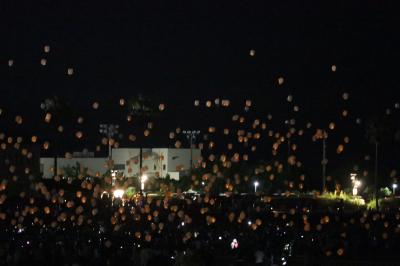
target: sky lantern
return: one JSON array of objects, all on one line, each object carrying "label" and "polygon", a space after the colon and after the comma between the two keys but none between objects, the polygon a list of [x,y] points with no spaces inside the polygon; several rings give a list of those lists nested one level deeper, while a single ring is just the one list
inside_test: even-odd
[{"label": "sky lantern", "polygon": [[254,57],[256,53],[257,52],[253,49],[252,48],[249,52],[249,55],[252,57]]},{"label": "sky lantern", "polygon": [[45,150],[49,149],[50,145],[49,141],[45,141],[43,144],[43,147]]},{"label": "sky lantern", "polygon": [[159,105],[159,109],[160,111],[164,111],[165,109],[165,104],[164,103],[160,103]]},{"label": "sky lantern", "polygon": [[51,122],[52,114],[50,113],[46,113],[45,118],[46,119],[44,119],[46,123],[50,123]]},{"label": "sky lantern", "polygon": [[95,102],[92,104],[92,108],[96,110],[99,108],[99,103],[98,102]]},{"label": "sky lantern", "polygon": [[57,128],[58,132],[62,133],[64,131],[64,127],[61,125],[60,124]]},{"label": "sky lantern", "polygon": [[199,106],[200,105],[200,101],[199,100],[195,100],[194,103],[195,106]]},{"label": "sky lantern", "polygon": [[180,148],[181,148],[182,143],[178,140],[175,142],[175,147],[179,149]]},{"label": "sky lantern", "polygon": [[74,69],[72,68],[68,68],[67,70],[67,74],[70,76],[72,76],[74,73]]},{"label": "sky lantern", "polygon": [[50,51],[50,46],[49,45],[45,45],[43,48],[43,49],[45,53],[49,53]]},{"label": "sky lantern", "polygon": [[47,64],[47,59],[43,58],[40,60],[40,64],[43,66],[46,66]]},{"label": "sky lantern", "polygon": [[342,96],[343,100],[348,100],[349,99],[349,95],[346,91],[345,94],[344,92]]},{"label": "sky lantern", "polygon": [[81,131],[77,131],[75,134],[76,138],[81,139],[83,137],[83,133]]},{"label": "sky lantern", "polygon": [[226,99],[223,99],[222,102],[222,106],[224,107],[228,107],[230,105],[230,101]]},{"label": "sky lantern", "polygon": [[212,102],[208,100],[207,102],[206,100],[206,107],[209,108],[212,106]]},{"label": "sky lantern", "polygon": [[22,116],[19,115],[15,117],[15,122],[20,125],[21,123],[22,125],[23,120]]},{"label": "sky lantern", "polygon": [[332,130],[336,129],[335,128],[335,123],[331,122],[329,125],[329,129]]},{"label": "sky lantern", "polygon": [[145,130],[144,131],[144,136],[147,137],[150,135],[150,131],[147,129]]},{"label": "sky lantern", "polygon": [[247,107],[251,107],[252,103],[252,101],[250,100],[246,100],[245,103],[246,108]]},{"label": "sky lantern", "polygon": [[336,65],[332,65],[331,67],[331,71],[334,72],[336,72],[337,68]]},{"label": "sky lantern", "polygon": [[136,136],[132,134],[129,134],[128,139],[133,142],[134,141],[136,140]]},{"label": "sky lantern", "polygon": [[279,77],[278,80],[278,85],[283,85],[284,81],[284,78],[283,77]]},{"label": "sky lantern", "polygon": [[343,152],[344,150],[344,145],[340,144],[339,146],[338,144],[337,150],[338,155],[339,154]]},{"label": "sky lantern", "polygon": [[119,105],[122,106],[126,105],[125,104],[125,99],[123,98],[122,97],[119,101]]},{"label": "sky lantern", "polygon": [[292,95],[288,95],[287,97],[287,101],[290,102],[294,101],[293,100],[293,96]]},{"label": "sky lantern", "polygon": [[9,59],[8,62],[8,66],[11,67],[14,65],[14,60],[13,59]]}]

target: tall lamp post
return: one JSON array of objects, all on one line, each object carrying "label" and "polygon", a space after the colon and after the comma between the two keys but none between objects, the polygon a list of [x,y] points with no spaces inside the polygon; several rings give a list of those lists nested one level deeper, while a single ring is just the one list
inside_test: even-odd
[{"label": "tall lamp post", "polygon": [[190,143],[190,173],[192,173],[193,163],[193,146],[194,142],[199,134],[200,134],[200,131],[198,130],[186,130],[182,133],[185,134]]},{"label": "tall lamp post", "polygon": [[[100,128],[99,132],[107,137],[108,145],[108,160],[111,166],[112,155],[112,151],[111,140],[112,139],[114,135],[118,134],[119,125],[111,124],[100,124]],[[112,181],[112,185],[115,185],[116,179],[116,172],[111,169]]]},{"label": "tall lamp post", "polygon": [[118,134],[119,125],[113,124],[100,124],[100,128],[99,132],[107,137],[108,141],[108,157],[110,161],[112,158],[112,147],[110,142],[114,135]]},{"label": "tall lamp post", "polygon": [[326,166],[328,162],[326,151],[327,145],[326,141],[328,137],[326,130],[322,130],[322,134],[317,138],[322,139],[322,162],[321,160],[322,168],[322,193],[324,193],[326,185]]},{"label": "tall lamp post", "polygon": [[257,193],[257,187],[259,186],[259,182],[257,181],[254,182],[255,193]]}]

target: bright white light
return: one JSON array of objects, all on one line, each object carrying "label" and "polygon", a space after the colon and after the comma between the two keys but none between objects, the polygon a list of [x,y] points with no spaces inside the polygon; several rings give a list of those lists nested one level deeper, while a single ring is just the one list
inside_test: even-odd
[{"label": "bright white light", "polygon": [[397,184],[393,184],[392,187],[394,189],[396,189],[398,185]]},{"label": "bright white light", "polygon": [[259,186],[259,182],[257,181],[254,182],[255,192],[257,192],[257,187]]},{"label": "bright white light", "polygon": [[361,186],[361,181],[360,180],[356,180],[354,184],[355,187],[357,187]]},{"label": "bright white light", "polygon": [[147,181],[148,177],[147,175],[142,175],[141,178],[141,182],[143,183]]},{"label": "bright white light", "polygon": [[219,236],[219,240],[222,240],[222,238],[223,237]]},{"label": "bright white light", "polygon": [[113,194],[115,198],[122,198],[125,192],[125,191],[121,189],[118,189],[114,190]]},{"label": "bright white light", "polygon": [[140,177],[141,187],[142,192],[144,189],[144,185],[148,178],[148,176],[147,175],[143,175]]},{"label": "bright white light", "polygon": [[248,221],[248,222],[249,227],[252,223],[251,221]]}]

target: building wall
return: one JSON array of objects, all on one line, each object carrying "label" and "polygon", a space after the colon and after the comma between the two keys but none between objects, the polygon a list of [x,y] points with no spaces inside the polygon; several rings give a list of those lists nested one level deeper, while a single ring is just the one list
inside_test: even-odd
[{"label": "building wall", "polygon": [[[87,167],[89,175],[95,176],[98,175],[103,175],[107,170],[107,158],[73,158],[69,159],[65,158],[57,158],[57,170],[58,174],[62,174],[62,168],[70,166],[76,166],[77,161],[82,167]],[[43,178],[53,178],[54,158],[40,158],[40,168]]]},{"label": "building wall", "polygon": [[[142,150],[143,162],[142,160],[143,174],[150,176],[162,177],[165,178],[169,174],[171,178],[176,179],[184,172],[190,170],[190,149],[180,149],[158,148]],[[139,175],[140,155],[140,148],[119,148],[112,150],[112,158],[114,162],[114,169],[123,172],[125,177],[134,177]],[[58,158],[58,168],[59,170],[66,166],[75,166],[78,161],[81,165],[81,166],[89,168],[89,173],[93,175],[99,174],[102,175],[107,171],[106,162],[107,164],[107,158],[88,158],[74,158],[70,159],[62,158]],[[44,178],[51,178],[53,175],[52,169],[54,166],[54,158],[40,158],[41,170]],[[201,151],[198,149],[193,149],[193,163],[195,164],[201,157]],[[58,171],[59,175],[63,172]]]},{"label": "building wall", "polygon": [[[174,172],[189,171],[190,169],[190,149],[168,149],[168,159],[167,168],[168,172]],[[195,164],[201,157],[201,153],[200,149],[194,149],[192,150],[192,154],[193,164]]]}]

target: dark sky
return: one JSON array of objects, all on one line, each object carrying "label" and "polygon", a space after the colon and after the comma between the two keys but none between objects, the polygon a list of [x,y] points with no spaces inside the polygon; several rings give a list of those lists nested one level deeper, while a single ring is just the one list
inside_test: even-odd
[{"label": "dark sky", "polygon": [[[16,94],[22,98],[29,92],[39,98],[52,93],[65,95],[71,99],[91,96],[104,97],[118,93],[122,95],[137,92],[155,92],[168,96],[212,94],[231,96],[232,92],[242,95],[251,94],[255,92],[270,95],[275,79],[281,75],[285,76],[288,88],[312,102],[320,101],[322,95],[333,90],[354,91],[381,98],[390,98],[395,86],[396,67],[399,57],[398,27],[399,19],[390,1],[324,1],[320,4],[313,1],[257,1],[250,3],[242,1],[228,1],[222,4],[215,1],[126,1],[27,1],[2,1],[0,31],[2,35],[0,50],[2,85],[5,97],[12,99]],[[52,50],[46,75],[42,73],[39,62],[44,44],[49,44]],[[332,85],[329,70],[331,64],[337,64],[341,75]],[[16,65],[12,75],[7,73],[6,61],[13,57]],[[64,74],[68,66],[75,67],[76,74],[71,80]],[[254,58],[249,56],[249,49],[257,50]]]},{"label": "dark sky", "polygon": [[[349,109],[353,118],[383,114],[386,108],[392,108],[397,100],[397,82],[400,53],[399,29],[400,21],[394,1],[199,1],[1,1],[0,6],[0,105],[10,114],[8,122],[0,122],[1,126],[6,128],[12,120],[11,113],[41,117],[40,102],[50,96],[60,96],[87,117],[92,101],[99,100],[103,106],[140,93],[168,104],[169,119],[161,120],[172,130],[178,125],[203,126],[207,123],[219,124],[222,114],[211,113],[192,114],[193,99],[229,98],[235,102],[234,108],[241,111],[244,99],[253,99],[255,108],[251,114],[263,118],[270,112],[278,119],[280,128],[285,119],[292,118],[291,108],[285,100],[288,94],[292,94],[303,113],[296,118],[303,123],[310,120],[317,126],[327,126],[343,108]],[[110,108],[96,122],[88,120],[89,127],[96,128],[99,121],[112,121],[118,108]],[[340,96],[345,92],[350,93],[350,101],[344,104]],[[44,68],[40,64],[40,58],[47,58],[49,64]],[[66,75],[67,67],[74,67],[74,76]],[[279,76],[286,78],[283,86],[276,85]],[[43,45],[50,45],[51,49],[49,55],[43,52]],[[343,131],[354,131],[349,125],[343,122]],[[14,59],[14,66],[10,68],[6,62],[10,59]],[[256,49],[255,57],[249,56],[250,49]],[[331,64],[337,65],[337,72],[331,72]],[[359,130],[356,138],[362,138],[363,133]],[[33,128],[36,120],[32,118],[30,122]]]}]

